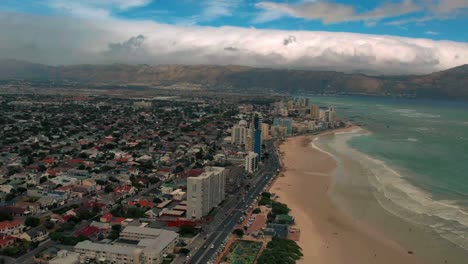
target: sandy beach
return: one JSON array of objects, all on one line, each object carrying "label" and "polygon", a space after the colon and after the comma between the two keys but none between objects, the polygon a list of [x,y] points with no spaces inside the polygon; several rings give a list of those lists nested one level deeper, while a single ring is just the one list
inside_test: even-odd
[{"label": "sandy beach", "polygon": [[402,263],[426,263],[410,252],[384,235],[380,231],[361,222],[356,221],[338,209],[332,202],[327,193],[331,182],[331,175],[337,166],[335,160],[326,154],[315,149],[309,145],[315,136],[301,136],[288,139],[280,145],[279,151],[284,169],[270,190],[279,196],[278,200],[288,205],[292,209],[291,213],[295,218],[296,224],[301,230],[299,245],[302,247],[304,256],[300,263],[354,264],[372,263],[387,264]]}]

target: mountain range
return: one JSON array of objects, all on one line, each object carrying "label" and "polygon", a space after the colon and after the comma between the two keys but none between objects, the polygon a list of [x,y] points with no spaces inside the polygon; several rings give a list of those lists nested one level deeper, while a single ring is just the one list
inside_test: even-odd
[{"label": "mountain range", "polygon": [[161,87],[194,86],[209,90],[232,91],[327,94],[360,94],[380,96],[402,96],[428,98],[468,99],[468,64],[442,71],[424,75],[376,76],[328,71],[320,71],[256,68],[240,66],[192,65],[131,65],[123,64],[51,66],[15,60],[0,60],[0,79],[5,81],[18,79],[34,81],[79,82],[84,84],[133,85],[152,87],[156,88]]}]

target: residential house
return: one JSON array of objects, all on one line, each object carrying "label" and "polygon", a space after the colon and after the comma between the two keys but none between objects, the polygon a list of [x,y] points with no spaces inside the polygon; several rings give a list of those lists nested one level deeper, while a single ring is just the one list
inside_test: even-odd
[{"label": "residential house", "polygon": [[4,234],[0,234],[0,249],[7,247],[11,245],[15,242],[17,238],[10,235]]},{"label": "residential house", "polygon": [[36,242],[40,242],[45,240],[49,237],[48,236],[49,233],[45,227],[40,226],[40,227],[33,228],[21,234],[19,237],[28,241]]},{"label": "residential house", "polygon": [[0,222],[0,234],[17,235],[21,234],[23,232],[24,226],[22,221],[17,219],[16,220],[10,221],[4,221]]}]

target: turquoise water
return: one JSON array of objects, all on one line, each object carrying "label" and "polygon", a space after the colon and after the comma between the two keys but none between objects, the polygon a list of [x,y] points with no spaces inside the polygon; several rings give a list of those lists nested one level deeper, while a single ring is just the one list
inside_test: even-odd
[{"label": "turquoise water", "polygon": [[421,225],[431,229],[442,237],[459,246],[468,250],[468,102],[427,101],[375,98],[343,97],[310,97],[311,102],[323,105],[337,105],[337,116],[360,123],[365,130],[335,136],[332,141],[325,142],[332,153],[346,155],[360,163],[360,174],[367,174],[367,180],[373,188],[374,196],[385,209],[409,222]]}]

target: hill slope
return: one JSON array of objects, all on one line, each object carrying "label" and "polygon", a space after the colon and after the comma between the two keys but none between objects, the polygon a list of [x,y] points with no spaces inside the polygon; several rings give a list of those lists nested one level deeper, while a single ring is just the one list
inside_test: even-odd
[{"label": "hill slope", "polygon": [[258,91],[325,93],[341,93],[383,95],[408,95],[427,98],[447,98],[468,99],[468,64],[451,69],[426,75],[412,76],[368,76],[361,74],[347,74],[338,72],[253,68],[240,66],[188,65],[161,65],[157,66],[116,64],[108,65],[92,65],[50,66],[14,60],[1,60],[0,65],[0,80],[16,79],[65,81],[66,80],[86,83],[125,84],[133,84],[149,86],[164,86],[182,83],[202,85],[208,89],[229,89],[239,91]]}]

